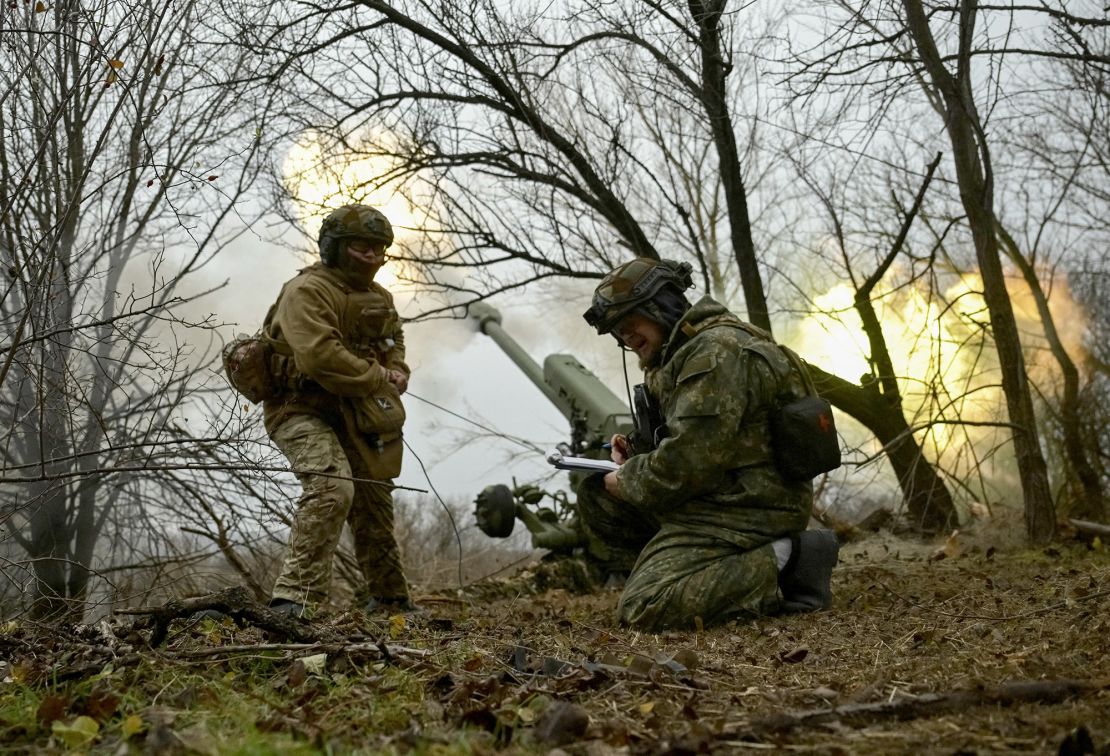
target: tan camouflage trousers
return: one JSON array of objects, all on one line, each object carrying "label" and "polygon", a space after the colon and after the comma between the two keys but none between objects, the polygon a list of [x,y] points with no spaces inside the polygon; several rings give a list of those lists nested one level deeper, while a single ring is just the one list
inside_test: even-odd
[{"label": "tan camouflage trousers", "polygon": [[326,599],[331,576],[333,559],[345,521],[349,524],[353,535],[355,556],[365,582],[355,590],[359,605],[371,597],[382,599],[405,599],[409,594],[394,533],[394,512],[390,486],[350,480],[369,477],[359,455],[323,420],[311,415],[294,415],[281,424],[271,436],[289,462],[303,488],[295,513],[286,557],[271,596],[307,605],[319,604]]},{"label": "tan camouflage trousers", "polygon": [[772,548],[763,536],[752,536],[752,547],[746,549],[739,545],[745,541],[742,534],[730,541],[702,533],[678,521],[660,523],[651,515],[605,493],[599,475],[587,479],[577,488],[578,516],[588,535],[607,544],[614,564],[619,564],[618,556],[638,553],[618,604],[618,621],[635,628],[653,632],[671,629],[686,630],[696,628],[696,617],[706,626],[724,623],[732,619],[774,614],[782,602],[778,586],[778,565]]}]

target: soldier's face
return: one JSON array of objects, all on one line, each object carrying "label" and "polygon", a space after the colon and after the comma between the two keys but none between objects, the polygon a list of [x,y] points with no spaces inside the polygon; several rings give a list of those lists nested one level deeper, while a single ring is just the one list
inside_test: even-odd
[{"label": "soldier's face", "polygon": [[386,246],[384,242],[356,238],[346,241],[344,257],[344,265],[351,271],[361,275],[368,275],[371,279],[384,264]]},{"label": "soldier's face", "polygon": [[623,318],[614,330],[616,336],[625,347],[636,353],[642,367],[646,367],[652,364],[661,351],[666,335],[661,325],[653,320],[636,313],[632,313]]}]

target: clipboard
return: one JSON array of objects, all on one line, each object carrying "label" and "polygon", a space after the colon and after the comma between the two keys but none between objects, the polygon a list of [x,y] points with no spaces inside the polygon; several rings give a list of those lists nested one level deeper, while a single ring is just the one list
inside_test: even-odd
[{"label": "clipboard", "polygon": [[593,472],[608,472],[619,469],[619,465],[609,460],[604,460],[568,455],[557,450],[546,454],[546,461],[558,469],[572,471]]}]

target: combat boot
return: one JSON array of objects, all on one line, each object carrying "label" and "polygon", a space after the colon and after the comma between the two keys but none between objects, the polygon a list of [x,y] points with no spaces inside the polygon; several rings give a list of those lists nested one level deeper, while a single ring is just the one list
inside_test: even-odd
[{"label": "combat boot", "polygon": [[783,597],[782,612],[787,614],[809,612],[830,608],[832,602],[831,585],[831,573],[838,560],[839,545],[833,530],[808,530],[791,536],[791,554],[786,564],[779,574],[778,581]]},{"label": "combat boot", "polygon": [[377,613],[385,613],[390,615],[403,614],[422,614],[424,609],[412,601],[409,596],[397,598],[380,598],[372,597],[368,599],[362,610],[364,614],[369,615]]},{"label": "combat boot", "polygon": [[302,617],[305,609],[304,605],[291,600],[279,598],[274,598],[269,603],[269,608],[276,613],[287,617],[298,618]]}]

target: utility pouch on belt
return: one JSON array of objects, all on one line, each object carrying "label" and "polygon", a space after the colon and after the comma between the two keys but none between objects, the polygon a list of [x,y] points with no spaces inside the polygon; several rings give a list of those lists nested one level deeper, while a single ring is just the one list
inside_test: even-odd
[{"label": "utility pouch on belt", "polygon": [[291,357],[292,353],[288,346],[267,336],[267,331],[276,311],[281,298],[281,293],[268,311],[261,329],[253,335],[240,334],[222,349],[222,363],[230,385],[253,404],[278,398],[285,389],[276,372],[274,363],[277,356]]},{"label": "utility pouch on belt", "polygon": [[284,387],[275,375],[274,364],[275,357],[285,354],[280,345],[260,332],[253,335],[242,334],[225,346],[222,352],[222,362],[230,385],[250,402],[256,404],[260,402],[276,399],[282,394]]},{"label": "utility pouch on belt", "polygon": [[361,433],[376,436],[387,441],[399,437],[406,418],[406,414],[397,389],[391,383],[387,383],[378,392],[368,397],[352,401],[357,427]]},{"label": "utility pouch on belt", "polygon": [[403,457],[403,441],[400,431],[385,436],[376,432],[365,432],[360,429],[362,422],[358,412],[345,410],[342,414],[346,428],[348,438],[361,459],[370,478],[376,480],[389,480],[398,476],[401,472]]},{"label": "utility pouch on belt", "polygon": [[403,454],[403,440],[398,437],[393,440],[387,442],[369,443],[370,453],[364,453],[363,457],[370,477],[375,480],[390,480],[397,477],[401,473]]}]

